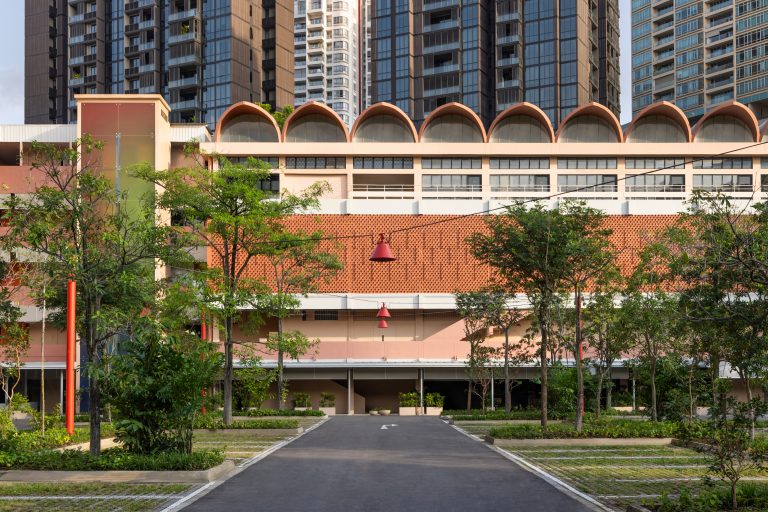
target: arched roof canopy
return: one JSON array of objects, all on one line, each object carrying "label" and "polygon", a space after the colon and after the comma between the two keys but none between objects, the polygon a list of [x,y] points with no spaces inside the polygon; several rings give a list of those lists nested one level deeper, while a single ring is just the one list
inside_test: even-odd
[{"label": "arched roof canopy", "polygon": [[422,124],[419,134],[419,141],[424,142],[482,143],[487,141],[485,129],[478,115],[472,110],[463,104],[452,102],[441,106],[432,111]]},{"label": "arched roof canopy", "polygon": [[280,130],[274,118],[264,109],[260,106],[250,102],[243,101],[232,105],[222,114],[217,124],[213,141],[220,142],[279,142],[281,138]]},{"label": "arched roof canopy", "polygon": [[283,141],[288,142],[318,142],[322,143],[333,142],[348,142],[349,138],[345,124],[338,115],[327,105],[313,101],[304,104],[297,108],[285,121],[283,128]]},{"label": "arched roof canopy", "polygon": [[693,129],[693,141],[698,142],[757,142],[760,137],[759,124],[753,112],[747,106],[735,101],[730,101],[716,107],[702,117]]},{"label": "arched roof canopy", "polygon": [[562,121],[557,133],[557,142],[622,142],[623,138],[621,126],[617,118],[607,107],[595,102],[591,102],[575,109]]},{"label": "arched roof canopy", "polygon": [[764,142],[768,141],[768,120],[766,120],[762,123],[761,132],[761,137],[760,142]]},{"label": "arched roof canopy", "polygon": [[554,142],[555,134],[548,116],[539,107],[527,102],[523,102],[508,107],[495,118],[488,131],[488,142],[511,143],[540,143]]},{"label": "arched roof canopy", "polygon": [[636,115],[625,132],[624,137],[625,142],[653,143],[672,142],[691,142],[691,127],[685,114],[678,106],[666,101],[660,101],[644,108]]},{"label": "arched roof canopy", "polygon": [[389,103],[382,102],[370,106],[360,114],[352,127],[350,134],[350,140],[354,142],[381,142],[410,143],[418,141],[418,133],[410,118],[399,108]]}]

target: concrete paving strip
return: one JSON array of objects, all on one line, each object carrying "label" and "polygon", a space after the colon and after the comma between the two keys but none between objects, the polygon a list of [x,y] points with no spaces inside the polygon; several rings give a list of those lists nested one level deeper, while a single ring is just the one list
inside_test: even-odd
[{"label": "concrete paving strip", "polygon": [[583,465],[566,465],[560,466],[560,468],[579,469],[629,469],[633,470],[646,469],[692,469],[707,468],[711,466],[701,464],[683,465],[660,465],[655,465]]},{"label": "concrete paving strip", "polygon": [[180,510],[192,503],[240,472],[265,458],[276,451],[317,428],[330,419],[332,417],[325,416],[322,420],[307,428],[297,435],[278,443],[239,465],[232,471],[218,479],[207,484],[189,494],[183,496],[173,503],[159,512],[175,512]]},{"label": "concrete paving strip", "polygon": [[[586,506],[597,512],[615,512],[615,510],[604,505],[590,496],[576,489],[557,477],[530,463],[519,457],[491,444],[484,443],[485,446],[501,455],[503,457],[514,462],[519,466],[539,476],[545,481],[563,493],[576,499]],[[457,431],[473,439],[483,441],[472,435],[464,431],[459,427],[451,425]]]},{"label": "concrete paving strip", "polygon": [[10,470],[0,474],[0,482],[89,482],[124,483],[206,483],[218,480],[235,469],[235,465],[232,461],[226,460],[221,464],[207,470],[191,471],[52,471],[30,470]]},{"label": "concrete paving strip", "polygon": [[705,459],[709,457],[700,455],[679,455],[637,456],[632,455],[622,456],[618,455],[600,456],[593,456],[566,456],[544,457],[525,457],[530,460],[574,460],[597,459],[641,460],[644,459]]},{"label": "concrete paving strip", "polygon": [[[90,449],[90,441],[61,447],[55,449],[55,451],[74,450],[82,451]],[[101,450],[115,447],[121,444],[114,438],[101,438]]]},{"label": "concrete paving strip", "polygon": [[125,500],[166,500],[174,498],[178,496],[177,494],[165,495],[159,495],[155,494],[147,495],[137,495],[96,495],[74,496],[70,495],[60,496],[0,496],[0,501],[7,501],[22,500],[26,501],[39,500],[110,500],[116,499]]},{"label": "concrete paving strip", "polygon": [[613,438],[545,439],[498,439],[487,436],[486,441],[490,444],[501,447],[519,447],[542,446],[628,446],[668,446],[672,443],[672,438],[629,438],[631,439]]}]

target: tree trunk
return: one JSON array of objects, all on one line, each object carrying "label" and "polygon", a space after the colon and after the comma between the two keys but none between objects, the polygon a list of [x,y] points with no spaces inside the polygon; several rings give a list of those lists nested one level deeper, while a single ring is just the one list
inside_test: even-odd
[{"label": "tree trunk", "polygon": [[610,409],[612,406],[612,389],[613,385],[612,378],[612,361],[608,366],[607,370],[608,382],[606,388],[606,409]]},{"label": "tree trunk", "polygon": [[98,378],[92,374],[89,379],[89,390],[90,406],[89,417],[90,433],[89,438],[90,450],[90,454],[95,457],[99,456],[101,451],[100,420],[101,399]]},{"label": "tree trunk", "polygon": [[233,399],[233,336],[232,332],[233,324],[233,318],[229,314],[225,319],[225,365],[224,388],[224,401],[223,420],[224,424],[228,425],[232,423],[233,417],[232,405]]},{"label": "tree trunk", "polygon": [[651,374],[650,378],[651,394],[651,417],[652,421],[658,421],[657,408],[656,381],[656,361],[654,360],[651,364]]},{"label": "tree trunk", "polygon": [[542,306],[539,309],[541,339],[540,356],[541,402],[541,424],[543,432],[547,433],[548,405],[547,359],[548,355],[548,313],[546,307]]},{"label": "tree trunk", "polygon": [[731,484],[731,502],[732,510],[737,510],[738,506],[737,501],[737,481],[732,481]]},{"label": "tree trunk", "polygon": [[284,398],[284,364],[283,341],[283,321],[282,316],[278,318],[278,335],[277,368],[277,379],[278,409],[281,410],[285,407]]},{"label": "tree trunk", "polygon": [[695,407],[693,393],[693,389],[692,385],[694,369],[695,365],[692,363],[690,366],[688,378],[689,407],[689,423],[692,423],[694,418],[695,412]]},{"label": "tree trunk", "polygon": [[602,392],[604,377],[604,372],[602,368],[598,372],[598,379],[596,393],[596,407],[595,411],[596,413],[596,417],[599,418],[601,413],[601,408]]},{"label": "tree trunk", "polygon": [[584,393],[584,380],[582,364],[581,343],[581,293],[577,287],[576,294],[576,310],[575,347],[575,357],[577,373],[577,403],[575,425],[577,432],[581,433],[583,429]]},{"label": "tree trunk", "polygon": [[504,354],[504,397],[505,411],[508,415],[511,411],[511,398],[510,379],[509,356],[510,349],[509,348],[509,325],[505,329]]},{"label": "tree trunk", "polygon": [[470,413],[471,411],[472,393],[473,383],[471,379],[468,379],[467,399],[467,403],[466,407],[467,413]]},{"label": "tree trunk", "polygon": [[747,395],[749,411],[750,427],[750,439],[753,440],[755,439],[756,427],[756,418],[755,409],[753,401],[753,395],[750,378],[746,375],[743,379],[745,383]]}]

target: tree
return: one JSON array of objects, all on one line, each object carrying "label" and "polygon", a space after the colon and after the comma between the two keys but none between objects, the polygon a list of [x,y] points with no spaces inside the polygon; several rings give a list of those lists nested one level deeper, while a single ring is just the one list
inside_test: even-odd
[{"label": "tree", "polygon": [[66,282],[71,278],[77,282],[77,311],[76,326],[82,349],[87,357],[88,394],[90,418],[90,452],[96,457],[100,452],[100,425],[102,409],[102,385],[99,372],[91,372],[91,366],[101,363],[108,342],[141,314],[146,304],[151,303],[156,289],[154,278],[156,258],[168,259],[171,253],[168,243],[168,231],[156,223],[155,211],[150,198],[140,206],[128,208],[125,192],[117,198],[114,188],[96,164],[96,154],[104,146],[86,134],[68,148],[48,144],[32,143],[33,172],[39,174],[43,184],[28,197],[16,196],[9,201],[9,235],[4,242],[8,250],[24,250],[45,258],[43,265],[52,292],[47,302],[52,311],[50,317],[54,324],[64,326],[66,309]]},{"label": "tree", "polygon": [[[469,344],[469,350],[467,366],[469,381],[467,393],[467,411],[471,410],[472,395],[475,384],[487,380],[485,372],[490,360],[491,353],[487,350],[483,350],[483,346],[487,338],[489,322],[489,298],[486,292],[480,291],[476,292],[464,292],[454,293],[458,315],[463,319],[463,328],[466,340]],[[482,409],[485,410],[485,391],[482,391]],[[487,382],[483,388],[487,390]]]},{"label": "tree", "polygon": [[284,331],[284,319],[299,312],[301,304],[299,298],[316,291],[321,283],[329,281],[343,268],[339,258],[331,252],[322,250],[321,245],[324,234],[318,231],[312,233],[283,231],[274,233],[269,244],[265,245],[265,255],[271,267],[273,292],[262,298],[258,310],[264,314],[277,318],[278,329],[276,333],[271,333],[267,340],[266,347],[277,354],[277,383],[278,405],[281,410],[284,406],[285,396],[284,363],[285,353],[293,359],[297,359],[316,345],[317,341],[309,339],[298,330]]},{"label": "tree", "polygon": [[[275,240],[275,236],[285,230],[283,222],[286,216],[301,213],[318,205],[318,197],[327,190],[327,184],[317,183],[298,196],[286,192],[276,195],[261,185],[270,175],[268,164],[251,158],[244,164],[238,164],[216,155],[199,155],[192,146],[186,152],[197,159],[197,165],[187,168],[156,170],[146,165],[135,170],[136,175],[160,186],[165,190],[158,200],[159,207],[174,213],[180,221],[174,228],[176,237],[181,239],[191,234],[191,245],[208,245],[214,265],[208,273],[206,291],[209,304],[207,309],[217,314],[223,323],[225,356],[224,369],[224,423],[232,423],[232,392],[234,369],[234,344],[233,329],[242,309],[255,307],[258,298],[269,290],[263,277],[248,277],[247,270],[257,256],[266,252]],[[207,161],[203,157],[210,158],[210,169]],[[218,163],[218,169],[214,169],[213,163]]]},{"label": "tree", "polygon": [[578,259],[583,256],[584,244],[581,240],[601,236],[602,228],[595,220],[599,217],[595,210],[587,207],[583,202],[567,202],[549,211],[541,203],[529,208],[524,205],[510,206],[503,215],[488,216],[485,221],[487,232],[470,235],[468,242],[475,257],[495,270],[498,284],[511,291],[524,291],[532,305],[539,328],[539,355],[541,371],[541,424],[545,431],[547,426],[547,361],[551,332],[552,308],[558,294],[571,288],[574,273],[579,269]]},{"label": "tree", "polygon": [[[696,352],[707,351],[710,365],[719,367],[720,361],[727,361],[746,385],[747,404],[753,404],[753,384],[765,377],[768,364],[768,255],[768,204],[762,203],[753,206],[755,214],[749,214],[733,205],[726,196],[697,194],[692,198],[688,211],[678,225],[666,233],[669,272],[671,277],[682,283],[680,295],[681,308],[692,325],[697,338],[704,344]],[[756,414],[753,408],[751,414],[753,437]]]},{"label": "tree", "polygon": [[[592,295],[584,311],[584,338],[592,350],[594,355],[591,362],[596,371],[597,383],[595,391],[596,395],[596,416],[599,417],[601,412],[602,395],[604,388],[606,395],[606,407],[611,408],[611,394],[612,390],[611,373],[614,362],[627,352],[631,346],[630,338],[624,336],[621,326],[622,317],[619,310],[614,303],[616,296],[613,290],[600,291]],[[603,385],[606,378],[609,382],[607,386]]]},{"label": "tree", "polygon": [[528,361],[527,347],[520,342],[512,346],[509,339],[509,332],[512,327],[517,326],[526,314],[517,308],[510,305],[509,301],[513,298],[499,288],[488,291],[488,319],[490,324],[504,331],[504,344],[502,349],[504,361],[504,387],[505,393],[504,397],[505,413],[511,413],[511,387],[510,362],[522,363]]},{"label": "tree", "polygon": [[29,350],[29,333],[20,322],[22,314],[20,308],[13,299],[19,287],[19,266],[9,262],[0,261],[0,390],[5,395],[7,412],[12,412],[15,391],[20,381],[21,369],[23,365],[22,359]]}]

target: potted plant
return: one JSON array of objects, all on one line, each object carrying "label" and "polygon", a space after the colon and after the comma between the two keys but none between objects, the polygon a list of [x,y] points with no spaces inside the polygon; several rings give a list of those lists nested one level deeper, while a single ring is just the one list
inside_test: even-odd
[{"label": "potted plant", "polygon": [[369,414],[372,416],[376,416],[379,415],[379,412],[377,408],[372,408],[369,410]]},{"label": "potted plant", "polygon": [[321,392],[320,399],[320,405],[319,410],[323,412],[326,416],[331,416],[336,414],[335,400],[335,396],[333,393],[325,392]]},{"label": "potted plant", "polygon": [[417,392],[401,392],[399,395],[399,409],[398,414],[402,416],[412,416],[420,414],[419,405],[419,396]]},{"label": "potted plant", "polygon": [[388,416],[391,414],[391,410],[387,408],[379,408],[378,410],[378,414],[382,416]]},{"label": "potted plant", "polygon": [[308,410],[311,406],[310,397],[310,393],[298,392],[294,394],[294,410],[301,411]]},{"label": "potted plant", "polygon": [[427,393],[425,397],[426,415],[431,416],[438,416],[442,413],[443,409],[444,400],[444,396],[438,393]]}]

